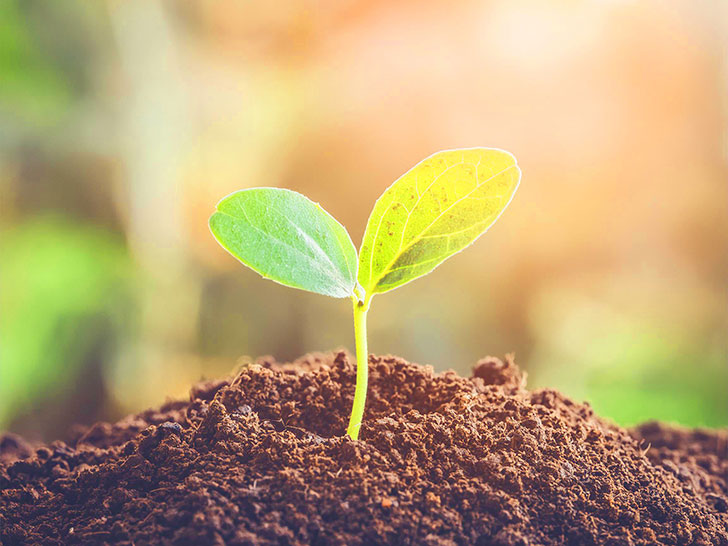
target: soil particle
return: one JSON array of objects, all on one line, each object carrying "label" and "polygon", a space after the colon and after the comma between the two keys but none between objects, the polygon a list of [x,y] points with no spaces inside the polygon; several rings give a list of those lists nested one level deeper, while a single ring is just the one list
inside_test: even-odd
[{"label": "soil particle", "polygon": [[576,403],[553,390],[528,391],[513,358],[480,360],[471,379],[409,363],[395,357],[370,357],[370,393],[359,442],[342,436],[352,401],[355,375],[347,354],[310,355],[292,364],[277,364],[271,359],[262,359],[228,379],[194,386],[188,402],[174,402],[112,424],[101,423],[76,431],[71,441],[32,448],[13,435],[0,437],[0,542],[4,544],[229,544],[234,545],[305,544],[544,545],[569,544],[648,545],[728,545],[728,461],[726,431],[689,431],[652,423],[627,431],[597,417],[588,405]]},{"label": "soil particle", "polygon": [[7,465],[16,460],[30,457],[33,453],[33,447],[20,436],[11,433],[0,435],[0,465],[5,464]]}]

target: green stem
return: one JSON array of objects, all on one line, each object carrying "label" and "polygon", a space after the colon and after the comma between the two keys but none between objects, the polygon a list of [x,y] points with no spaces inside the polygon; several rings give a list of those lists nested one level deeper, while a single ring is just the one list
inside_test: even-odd
[{"label": "green stem", "polygon": [[357,364],[355,392],[352,410],[347,430],[347,434],[354,440],[357,440],[363,417],[366,399],[368,378],[368,358],[367,345],[366,318],[369,307],[370,299],[367,295],[362,299],[354,295],[353,300],[353,308],[355,332],[356,356]]}]

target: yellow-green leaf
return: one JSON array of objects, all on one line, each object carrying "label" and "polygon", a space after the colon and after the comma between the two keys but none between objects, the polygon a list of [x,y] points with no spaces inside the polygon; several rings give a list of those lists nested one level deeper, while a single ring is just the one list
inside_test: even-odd
[{"label": "yellow-green leaf", "polygon": [[211,231],[220,244],[237,259],[263,276],[284,285],[334,297],[351,297],[356,283],[357,253],[345,228],[317,204],[297,192],[276,188],[253,188],[235,192],[218,203],[217,210],[211,217],[209,222]]},{"label": "yellow-green leaf", "polygon": [[493,224],[510,202],[518,186],[521,173],[514,157],[509,152],[487,148],[473,148],[439,152],[419,163],[390,186],[377,201],[368,221],[359,256],[359,282],[368,294],[382,293],[400,286],[431,271],[446,259],[471,244]]}]

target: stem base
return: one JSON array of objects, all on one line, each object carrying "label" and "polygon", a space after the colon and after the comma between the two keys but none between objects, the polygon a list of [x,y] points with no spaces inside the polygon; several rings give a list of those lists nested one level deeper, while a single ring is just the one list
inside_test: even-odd
[{"label": "stem base", "polygon": [[367,387],[368,383],[368,362],[366,320],[369,304],[369,298],[361,300],[357,297],[353,297],[353,306],[357,368],[356,373],[356,384],[353,405],[348,427],[346,432],[353,440],[357,440],[363,417],[366,400]]}]

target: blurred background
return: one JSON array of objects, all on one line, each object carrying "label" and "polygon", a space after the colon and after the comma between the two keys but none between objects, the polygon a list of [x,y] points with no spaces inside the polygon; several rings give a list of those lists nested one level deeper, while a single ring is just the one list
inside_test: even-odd
[{"label": "blurred background", "polygon": [[495,146],[514,152],[524,172],[520,189],[505,215],[477,244],[427,277],[375,300],[370,317],[370,350],[467,374],[479,357],[514,352],[532,387],[550,386],[592,404],[599,413],[627,425],[653,418],[696,426],[728,426],[728,144],[727,3],[721,0],[524,0],[462,1],[360,0],[224,3],[211,1],[151,2],[144,0],[89,2],[6,0],[0,3],[0,427],[38,439],[62,438],[71,424],[119,417],[185,394],[193,381],[228,373],[243,356],[273,355],[284,362],[308,352],[354,347],[350,302],[291,290],[263,280],[225,253],[208,232],[207,219],[220,197],[244,187],[270,185],[294,189],[318,201],[347,227],[358,245],[375,198],[396,178],[429,154],[448,147]]}]

